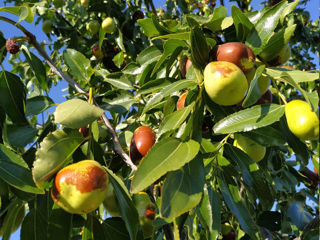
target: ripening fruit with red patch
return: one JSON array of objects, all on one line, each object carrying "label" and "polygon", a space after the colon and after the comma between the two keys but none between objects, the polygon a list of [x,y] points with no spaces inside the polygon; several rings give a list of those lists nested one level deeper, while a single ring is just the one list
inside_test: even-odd
[{"label": "ripening fruit with red patch", "polygon": [[179,110],[183,108],[184,108],[185,104],[185,101],[188,93],[186,92],[182,94],[179,98],[177,102],[177,110]]},{"label": "ripening fruit with red patch", "polygon": [[91,212],[97,208],[98,208],[105,198],[107,192],[108,176],[103,167],[97,162],[93,160],[84,160],[77,163],[72,164],[60,170],[57,174],[54,181],[54,186],[51,193],[52,198],[57,205],[66,211],[72,214],[85,214]]},{"label": "ripening fruit with red patch", "polygon": [[220,45],[216,47],[216,52],[215,57],[217,61],[225,61],[230,62],[236,65],[244,72],[248,72],[254,67],[255,61],[255,56],[252,50],[246,45],[240,42],[229,42]]},{"label": "ripening fruit with red patch", "polygon": [[97,59],[99,60],[103,58],[104,56],[102,49],[99,48],[99,44],[98,43],[94,45],[92,49],[92,52],[93,54],[96,58]]},{"label": "ripening fruit with red patch", "polygon": [[192,64],[192,62],[190,58],[188,58],[186,62],[186,73],[187,73]]},{"label": "ripening fruit with red patch", "polygon": [[205,67],[204,72],[204,84],[205,90],[211,100],[219,105],[228,106],[234,105],[240,103],[244,97],[247,91],[248,85],[246,77],[239,67],[234,64],[230,62],[222,61],[214,61],[216,62],[211,62]]},{"label": "ripening fruit with red patch", "polygon": [[133,162],[136,163],[143,157],[145,156],[154,144],[155,142],[155,136],[151,128],[147,126],[142,126],[137,128],[134,132],[130,145],[130,157]]}]

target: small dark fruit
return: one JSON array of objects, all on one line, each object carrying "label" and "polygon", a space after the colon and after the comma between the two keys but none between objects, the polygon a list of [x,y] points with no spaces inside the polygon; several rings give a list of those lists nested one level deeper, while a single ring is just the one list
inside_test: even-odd
[{"label": "small dark fruit", "polygon": [[233,63],[239,67],[244,73],[248,72],[254,67],[255,61],[255,56],[252,50],[246,45],[240,42],[229,42],[220,45],[216,47],[216,51],[215,56],[217,61],[224,61]]},{"label": "small dark fruit", "polygon": [[135,22],[140,19],[143,19],[144,17],[144,13],[142,11],[138,10],[136,11],[135,11],[133,15],[133,19]]},{"label": "small dark fruit", "polygon": [[155,136],[151,128],[147,126],[141,126],[135,130],[130,144],[130,157],[133,162],[136,163],[143,157],[146,155],[155,142]]},{"label": "small dark fruit", "polygon": [[6,42],[6,50],[12,54],[14,54],[18,53],[20,49],[18,43],[17,45],[17,41],[13,39],[8,39]]},{"label": "small dark fruit", "polygon": [[89,128],[87,127],[81,127],[83,128],[79,128],[78,132],[79,130],[79,133],[81,133],[85,139],[89,134]]}]

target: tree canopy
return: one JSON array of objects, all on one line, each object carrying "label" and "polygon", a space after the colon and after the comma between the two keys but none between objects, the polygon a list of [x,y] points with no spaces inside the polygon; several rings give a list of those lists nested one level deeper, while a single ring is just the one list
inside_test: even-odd
[{"label": "tree canopy", "polygon": [[[314,55],[319,58],[320,40],[319,19],[312,20],[306,6],[309,1],[264,1],[261,11],[253,10],[251,0],[238,0],[228,9],[227,1],[203,0],[166,0],[164,6],[156,6],[152,0],[42,0],[3,0],[8,5],[0,8],[0,236],[6,240],[20,227],[20,240],[81,240],[200,239],[319,239],[318,181],[319,157],[319,70]],[[64,102],[59,104],[49,97],[50,90],[62,82],[69,84]],[[4,22],[20,30],[21,35],[4,38]],[[41,26],[49,41],[43,41],[37,32],[26,30],[25,24]],[[12,66],[9,72],[3,65],[4,61]]]}]

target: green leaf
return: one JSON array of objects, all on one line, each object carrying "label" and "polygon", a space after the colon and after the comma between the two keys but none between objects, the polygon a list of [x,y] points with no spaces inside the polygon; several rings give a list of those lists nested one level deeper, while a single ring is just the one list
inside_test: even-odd
[{"label": "green leaf", "polygon": [[161,57],[162,53],[159,49],[159,48],[155,46],[151,46],[147,48],[140,53],[137,58],[137,62],[143,67],[145,68],[148,65],[153,62],[158,61],[159,58]]},{"label": "green leaf", "polygon": [[58,130],[54,132],[49,134],[40,144],[40,149],[39,147],[36,153],[36,159],[33,165],[32,173],[34,181],[39,184],[50,179],[60,168],[62,168],[71,157],[74,152],[80,145],[83,141],[83,137],[77,130],[65,129],[63,130]]},{"label": "green leaf", "polygon": [[296,7],[299,3],[299,0],[297,0],[288,4],[287,5],[285,9],[284,9],[280,18],[280,22],[282,26],[283,24],[283,23],[288,14],[290,14]]},{"label": "green leaf", "polygon": [[46,110],[54,105],[54,103],[52,99],[50,97],[46,96],[34,96],[36,97],[28,98],[26,101],[26,115],[28,116],[37,115]]},{"label": "green leaf", "polygon": [[109,111],[118,113],[122,114],[127,112],[133,104],[137,103],[137,100],[130,94],[126,94],[128,93],[124,94],[123,94],[111,100],[107,99],[104,99],[105,108]]},{"label": "green leaf", "polygon": [[153,38],[153,40],[160,39],[171,39],[182,40],[186,41],[190,39],[190,32],[183,32],[179,33],[175,33],[169,34],[158,36]]},{"label": "green leaf", "polygon": [[219,6],[215,8],[214,8],[211,19],[207,22],[203,24],[211,30],[212,31],[214,32],[225,29],[224,28],[224,20],[226,19],[227,13],[227,9],[223,6]]},{"label": "green leaf", "polygon": [[208,62],[209,56],[209,49],[207,44],[206,39],[203,33],[199,27],[195,27],[197,28],[191,30],[190,38],[191,48],[191,59],[193,64],[197,66],[201,69],[205,67]]},{"label": "green leaf", "polygon": [[264,104],[262,105],[258,105],[235,113],[228,116],[216,123],[213,129],[216,134],[223,134],[237,132],[245,132],[253,130],[258,128],[267,126],[279,120],[284,113],[284,106],[275,104]]},{"label": "green leaf", "polygon": [[98,220],[94,221],[93,225],[94,229],[94,239],[113,240],[115,239],[120,240],[126,240],[130,239],[130,237],[125,225],[124,221],[120,218],[112,217],[113,218],[108,218],[106,219],[100,224]]},{"label": "green leaf", "polygon": [[303,230],[307,225],[308,224],[313,220],[313,216],[306,210],[302,202],[296,201],[289,203],[289,205],[287,211],[287,216],[290,221],[292,224],[297,226],[299,230]]},{"label": "green leaf", "polygon": [[241,227],[241,229],[247,233],[250,237],[252,239],[257,239],[256,235],[254,235],[258,232],[258,228],[253,220],[249,211],[246,207],[241,198],[238,187],[232,178],[225,179],[225,175],[217,178],[220,190],[224,198],[224,200],[228,207],[231,211],[237,218]]},{"label": "green leaf", "polygon": [[[160,213],[161,217],[172,220],[175,218],[192,209],[197,205],[198,205],[201,199],[205,179],[202,158],[198,157],[192,161],[184,166],[183,169],[173,172],[169,172],[164,183],[162,191],[161,208]],[[198,176],[195,179],[194,176]]]},{"label": "green leaf", "polygon": [[73,49],[66,49],[63,53],[63,58],[66,64],[70,69],[71,73],[77,80],[82,81],[82,80],[89,81],[92,74],[94,73],[92,67],[91,69],[90,60],[86,58],[83,54]]},{"label": "green leaf", "polygon": [[145,106],[143,113],[144,113],[153,108],[154,105],[158,103],[164,98],[167,96],[168,96],[174,92],[179,91],[183,89],[194,87],[197,85],[197,84],[195,80],[179,80],[181,81],[177,81],[164,88],[159,92],[153,95],[153,97],[149,99]]},{"label": "green leaf", "polygon": [[306,96],[307,94],[309,101],[310,99],[310,103],[311,105],[313,110],[314,108],[315,112],[318,108],[319,102],[319,97],[316,89],[315,91],[311,92],[306,92]]},{"label": "green leaf", "polygon": [[190,105],[172,113],[166,116],[163,120],[159,128],[158,133],[159,136],[165,133],[165,132],[174,130],[180,127],[181,125],[189,115],[192,110],[194,106],[194,104],[192,104]]},{"label": "green leaf", "polygon": [[283,1],[270,8],[264,12],[262,16],[257,22],[255,25],[255,31],[254,31],[247,37],[246,41],[246,45],[247,45],[252,49],[255,54],[256,55],[260,53],[270,38],[274,33],[275,28],[277,27],[278,23],[283,11],[286,7],[287,5],[287,1]]},{"label": "green leaf", "polygon": [[121,216],[125,223],[125,224],[130,236],[130,239],[133,240],[138,239],[137,237],[139,226],[139,216],[136,208],[135,207],[133,202],[127,189],[122,180],[118,177],[110,170],[106,168],[107,171],[109,176],[109,180],[111,181],[117,200],[119,204],[119,209]]},{"label": "green leaf", "polygon": [[143,190],[169,171],[173,171],[177,170],[189,162],[195,157],[199,150],[200,146],[196,141],[192,140],[186,142],[182,142],[177,139],[171,138],[166,138],[159,142],[154,145],[150,150],[146,156],[142,159],[140,164],[133,178],[131,185],[131,193],[137,193]]},{"label": "green leaf", "polygon": [[83,227],[82,234],[82,240],[94,240],[93,231],[93,225],[94,217],[91,215],[87,215],[87,218],[85,223]]},{"label": "green leaf", "polygon": [[84,127],[91,123],[95,120],[99,118],[104,112],[104,110],[89,103],[83,100],[77,99],[71,99],[73,100],[68,100],[58,106],[54,114],[56,123],[59,123],[69,128],[73,128],[75,129],[79,128]]},{"label": "green leaf", "polygon": [[55,209],[53,209],[50,215],[48,223],[48,236],[47,240],[54,240],[58,239],[62,240],[66,240],[70,239],[70,235],[72,227],[72,225],[73,215],[68,213],[65,211],[59,208]]},{"label": "green leaf", "polygon": [[287,44],[290,39],[293,35],[295,31],[296,27],[296,23],[284,29],[282,29],[271,37],[267,44],[263,49],[263,51],[259,54],[263,59],[266,62],[270,61],[277,57],[282,49],[287,46]]},{"label": "green leaf", "polygon": [[22,6],[18,6],[4,7],[0,8],[0,11],[11,13],[19,17],[19,21],[25,20],[30,23],[32,23],[35,14],[28,5],[29,4],[23,4]]},{"label": "green leaf", "polygon": [[271,191],[262,171],[259,169],[259,165],[252,160],[243,151],[236,147],[226,144],[224,147],[224,152],[229,160],[231,160],[240,166],[244,182],[251,188],[253,193],[259,198],[259,202],[262,208],[266,210],[270,209],[274,202]]},{"label": "green leaf", "polygon": [[232,5],[231,8],[231,13],[234,25],[235,25],[237,35],[237,39],[239,39],[239,41],[244,41],[246,38],[251,32],[254,27],[254,26],[247,17],[243,14],[241,10],[234,5]]},{"label": "green leaf", "polygon": [[262,65],[257,68],[253,79],[250,84],[247,95],[243,101],[242,106],[245,108],[252,105],[258,101],[261,98],[262,94],[259,89],[258,86],[258,80],[263,72],[265,68],[265,65]]},{"label": "green leaf", "polygon": [[26,46],[22,46],[21,49],[26,59],[34,73],[36,78],[38,81],[38,83],[39,87],[45,91],[49,91],[48,82],[46,75],[46,71],[45,67],[43,63],[37,56],[30,52]]},{"label": "green leaf", "polygon": [[28,123],[24,113],[26,93],[25,87],[24,85],[18,76],[13,74],[5,71],[0,73],[0,106],[4,109],[6,113],[15,124],[22,125],[27,125]]},{"label": "green leaf", "polygon": [[284,68],[279,68],[281,67],[277,68],[266,68],[266,73],[271,76],[275,78],[276,77],[281,77],[283,73],[284,74],[288,74],[296,83],[307,82],[315,81],[319,79],[319,73],[315,72],[302,71],[298,70],[292,70]]},{"label": "green leaf", "polygon": [[37,209],[33,208],[28,213],[24,219],[23,223],[22,223],[20,235],[21,240],[42,240],[47,239],[47,229],[46,224],[47,224],[46,220]]},{"label": "green leaf", "polygon": [[163,35],[171,33],[170,30],[159,24],[159,20],[158,20],[156,15],[154,14],[152,14],[151,17],[153,24],[157,30],[161,35]]},{"label": "green leaf", "polygon": [[286,142],[284,138],[283,137],[282,133],[271,126],[267,126],[265,127],[259,128],[252,131],[246,132],[243,133],[243,135],[254,140],[260,144],[261,145],[269,147],[272,146],[280,146],[285,145]]},{"label": "green leaf", "polygon": [[150,18],[143,18],[145,19],[140,19],[137,21],[137,25],[141,27],[143,31],[143,32],[146,36],[150,38],[156,36],[160,35],[159,31],[158,30],[155,26],[153,20]]},{"label": "green leaf", "polygon": [[3,180],[14,187],[20,190],[31,193],[40,194],[44,193],[42,190],[37,188],[34,183],[32,179],[31,171],[29,170],[28,166],[21,157],[4,146],[4,145],[0,144],[0,175]]},{"label": "green leaf", "polygon": [[154,80],[148,82],[141,86],[142,87],[138,90],[137,95],[141,95],[150,93],[155,92],[157,92],[170,84],[171,84],[174,79],[170,80],[172,79],[168,80],[167,78],[162,78]]},{"label": "green leaf", "polygon": [[33,141],[37,134],[38,130],[29,125],[24,126],[8,125],[7,126],[7,135],[10,145],[17,147],[21,147],[22,148]]},{"label": "green leaf", "polygon": [[103,77],[103,81],[106,82],[110,83],[110,84],[119,89],[130,90],[133,88],[132,84],[125,75],[120,72],[116,73],[110,73],[103,69],[101,69],[95,72],[99,76]]},{"label": "green leaf", "polygon": [[186,43],[184,41],[178,40],[170,39],[166,41],[164,45],[164,51],[161,57],[157,62],[151,74],[151,77],[155,74],[163,63],[168,57],[172,55],[172,54],[177,48],[182,47],[187,47]]}]

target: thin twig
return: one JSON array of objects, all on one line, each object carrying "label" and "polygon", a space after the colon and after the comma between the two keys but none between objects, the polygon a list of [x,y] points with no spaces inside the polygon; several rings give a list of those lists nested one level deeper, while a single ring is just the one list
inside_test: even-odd
[{"label": "thin twig", "polygon": [[[35,47],[35,48],[39,53],[46,61],[50,67],[53,73],[68,82],[68,84],[78,92],[87,96],[88,96],[88,93],[82,88],[71,78],[67,75],[62,72],[53,62],[51,59],[43,49],[40,44],[36,41],[36,37],[22,26],[14,21],[5,17],[0,16],[0,20],[6,21],[7,22],[15,26],[23,32],[29,39],[29,43]],[[109,120],[105,114],[103,114],[101,118],[108,129],[109,132],[111,133],[114,144],[114,149],[122,158],[125,162],[133,171],[137,171],[137,168],[133,163],[130,158],[125,152],[122,148],[120,142],[116,133],[112,125]],[[97,107],[98,105],[94,100],[94,103]]]},{"label": "thin twig", "polygon": [[220,5],[222,6],[226,6],[224,4],[224,0],[220,0]]}]

